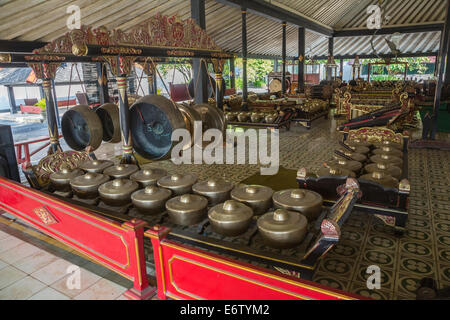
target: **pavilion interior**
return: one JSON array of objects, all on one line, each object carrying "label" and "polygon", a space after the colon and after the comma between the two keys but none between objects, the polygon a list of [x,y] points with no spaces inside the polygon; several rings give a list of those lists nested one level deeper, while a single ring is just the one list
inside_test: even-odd
[{"label": "pavilion interior", "polygon": [[[406,234],[399,236],[379,218],[354,209],[342,229],[341,241],[320,261],[312,281],[323,285],[376,299],[415,299],[420,280],[426,277],[435,279],[441,288],[450,287],[450,152],[443,150],[410,148],[408,152],[409,179],[411,186]],[[387,31],[372,37],[367,31],[367,6],[380,4],[378,0],[277,0],[273,1],[247,1],[253,5],[276,6],[282,12],[290,12],[286,30],[286,60],[297,61],[299,54],[299,28],[305,23],[305,54],[316,59],[328,59],[331,39],[333,39],[332,54],[336,58],[373,57],[373,42],[377,55],[390,56],[391,50],[384,38],[399,32],[398,47],[402,57],[440,57],[447,11],[449,0],[417,0],[381,1],[385,16],[390,18],[383,26]],[[76,4],[81,8],[82,24],[95,27],[104,26],[111,30],[116,28],[126,31],[157,13],[171,16],[178,15],[183,19],[191,18],[193,4],[204,2],[206,31],[220,48],[239,57],[243,55],[241,1],[209,0],[154,0],[62,1],[58,0],[38,1],[0,0],[0,52],[14,44],[23,48],[38,48],[66,33],[67,4]],[[340,123],[331,112],[329,118],[316,120],[310,130],[294,123],[289,130],[280,129],[280,168],[295,170],[305,167],[314,170],[321,168],[324,160],[331,156],[343,134],[336,129]],[[271,17],[269,12],[261,12],[249,6],[247,17],[247,58],[282,59],[282,28],[279,16]],[[175,165],[169,160],[151,163],[172,173],[193,173],[201,180],[219,177],[238,184],[259,172],[260,165]],[[113,159],[118,164],[123,145],[103,143],[95,153],[98,159]],[[379,265],[382,271],[381,290],[369,290],[366,285],[367,269],[371,265]],[[438,132],[435,139],[450,143],[450,133]],[[422,138],[421,126],[411,131],[411,141]],[[264,268],[271,268],[266,264],[249,262]],[[61,138],[63,150],[69,148]],[[36,163],[42,152],[32,159]],[[300,17],[299,24],[292,23]],[[42,14],[51,10],[52,14]]]}]

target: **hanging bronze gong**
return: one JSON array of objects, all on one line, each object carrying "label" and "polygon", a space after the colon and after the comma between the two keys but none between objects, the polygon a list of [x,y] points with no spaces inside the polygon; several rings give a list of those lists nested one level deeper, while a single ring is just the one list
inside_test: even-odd
[{"label": "hanging bronze gong", "polygon": [[62,133],[65,140],[71,149],[78,151],[85,150],[88,146],[92,147],[93,151],[97,149],[101,145],[103,136],[103,130],[102,123],[98,115],[88,105],[77,105],[64,113],[61,122]]},{"label": "hanging bronze gong", "polygon": [[[178,108],[182,114],[184,119],[185,124],[185,128],[190,132],[191,137],[191,141],[184,146],[183,150],[189,149],[194,144],[195,138],[195,122],[200,123],[202,122],[202,118],[200,114],[199,114],[197,110],[190,106],[185,104],[177,104]],[[200,134],[203,132],[199,132]]]},{"label": "hanging bronze gong", "polygon": [[103,136],[102,138],[104,142],[117,143],[121,141],[120,121],[119,110],[118,105],[111,103],[106,103],[99,107],[96,111],[96,113],[100,119],[102,124],[103,130]]},{"label": "hanging bronze gong", "polygon": [[136,152],[143,157],[150,160],[162,160],[170,157],[170,152],[175,144],[171,139],[173,131],[178,129],[185,128],[185,122],[182,114],[176,105],[171,101],[163,96],[155,95],[148,95],[138,100],[130,109],[130,125],[132,136],[132,140],[133,146]]},{"label": "hanging bronze gong", "polygon": [[206,104],[200,104],[193,107],[200,115],[203,123],[202,126],[204,132],[209,129],[217,129],[223,133],[225,129],[225,125],[224,116],[223,112],[216,107]]}]

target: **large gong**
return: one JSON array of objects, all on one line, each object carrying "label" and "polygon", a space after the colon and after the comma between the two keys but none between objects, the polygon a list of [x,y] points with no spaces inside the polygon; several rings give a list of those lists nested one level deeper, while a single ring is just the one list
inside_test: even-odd
[{"label": "large gong", "polygon": [[118,106],[112,103],[107,103],[98,108],[96,112],[101,121],[103,129],[103,134],[102,138],[104,142],[117,143],[121,141],[120,122],[119,110]]},{"label": "large gong", "polygon": [[62,118],[61,123],[62,133],[65,140],[71,149],[78,151],[81,151],[85,149],[89,146],[94,150],[98,149],[102,142],[103,132],[102,123],[98,115],[88,105],[78,105],[65,112]]},{"label": "large gong", "polygon": [[224,116],[223,112],[216,107],[206,104],[200,104],[193,107],[200,115],[203,123],[202,126],[203,131],[210,129],[217,129],[224,133],[225,129],[225,123]]},{"label": "large gong", "polygon": [[189,131],[191,135],[191,139],[190,143],[185,145],[184,150],[188,149],[189,148],[193,145],[195,137],[195,122],[202,122],[202,118],[200,114],[191,106],[186,104],[177,104],[178,108],[181,112],[183,116],[185,124],[185,128]]},{"label": "large gong", "polygon": [[172,134],[176,129],[185,128],[185,124],[183,116],[174,103],[162,96],[156,95],[148,95],[138,100],[130,109],[130,123],[133,147],[138,154],[147,159],[152,160],[159,160],[169,158],[173,144],[171,140]]},{"label": "large gong", "polygon": [[[282,90],[282,80],[275,78],[274,80],[273,78],[269,84],[269,91],[270,93],[274,93],[281,92]],[[289,91],[290,87],[290,82],[287,78],[285,81],[286,87],[286,91]]]}]

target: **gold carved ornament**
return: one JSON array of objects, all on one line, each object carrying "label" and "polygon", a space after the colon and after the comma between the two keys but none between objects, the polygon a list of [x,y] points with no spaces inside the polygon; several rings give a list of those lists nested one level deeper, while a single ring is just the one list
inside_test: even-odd
[{"label": "gold carved ornament", "polygon": [[169,17],[160,14],[156,14],[145,21],[134,27],[129,32],[125,32],[120,29],[109,30],[105,27],[94,28],[87,26],[82,26],[78,29],[73,30],[51,42],[42,48],[33,51],[34,54],[74,54],[78,56],[88,55],[88,46],[95,45],[106,47],[117,47],[115,48],[104,48],[109,52],[118,52],[126,50],[135,54],[139,48],[159,48],[171,50],[187,50],[210,51],[223,52],[206,32],[191,19],[182,20],[178,15]]},{"label": "gold carved ornament", "polygon": [[36,177],[40,186],[44,186],[48,184],[50,175],[55,172],[59,172],[62,168],[67,168],[71,170],[78,168],[79,164],[84,161],[90,159],[88,152],[64,151],[66,152],[59,152],[55,153],[43,158],[38,165],[32,167],[32,170]]}]

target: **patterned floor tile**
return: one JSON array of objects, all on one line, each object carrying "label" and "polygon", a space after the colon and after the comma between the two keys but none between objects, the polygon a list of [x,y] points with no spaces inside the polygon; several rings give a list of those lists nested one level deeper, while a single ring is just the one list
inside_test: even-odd
[{"label": "patterned floor tile", "polygon": [[351,282],[347,279],[342,279],[335,276],[336,277],[331,277],[330,275],[326,273],[316,272],[314,275],[313,280],[314,282],[333,288],[346,291],[348,288]]},{"label": "patterned floor tile", "polygon": [[361,296],[372,299],[377,300],[389,300],[393,298],[393,292],[385,290],[380,290],[374,289],[372,290],[368,289],[366,284],[364,283],[353,282],[351,286],[349,291],[355,294],[361,295]]},{"label": "patterned floor tile", "polygon": [[421,277],[427,277],[436,275],[435,263],[431,260],[427,260],[422,257],[419,257],[411,255],[401,255],[400,260],[399,267],[400,273],[406,273]]}]

